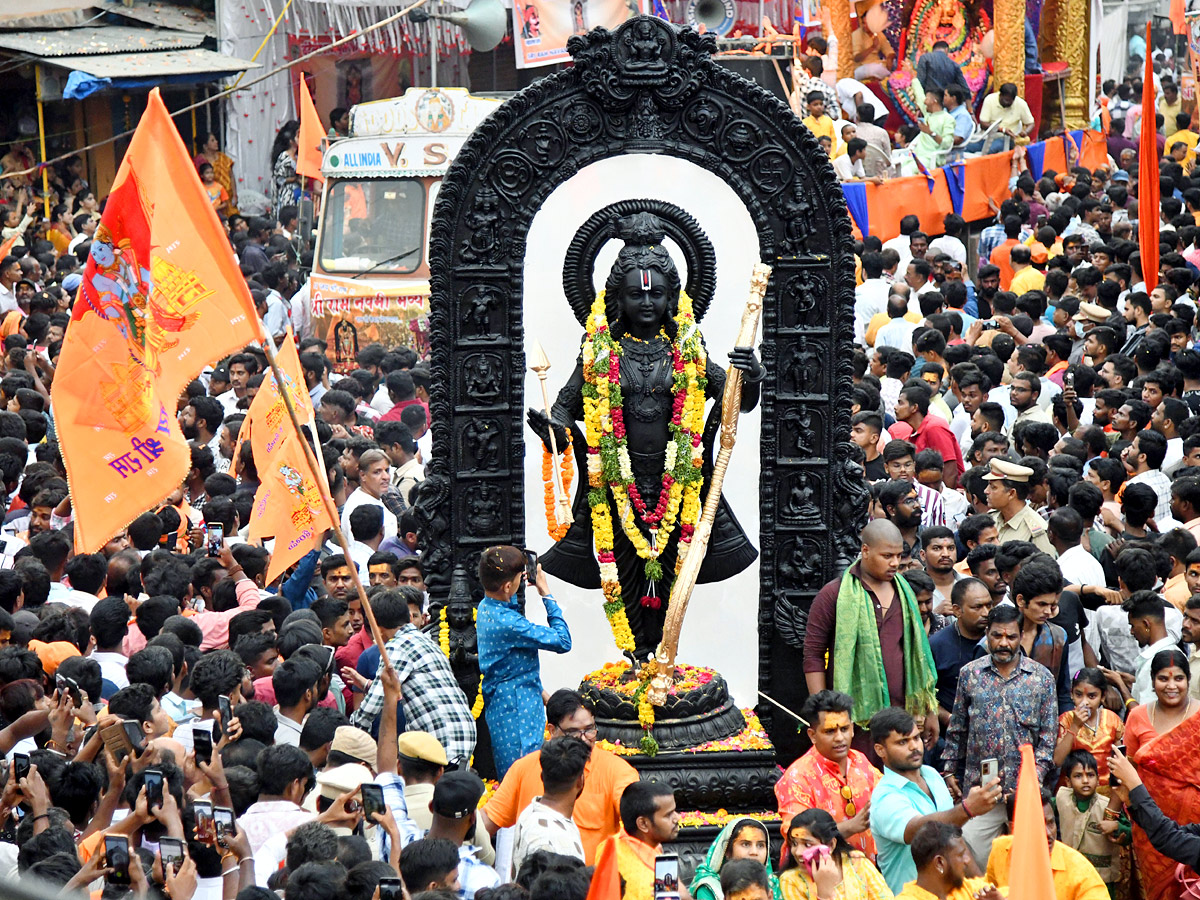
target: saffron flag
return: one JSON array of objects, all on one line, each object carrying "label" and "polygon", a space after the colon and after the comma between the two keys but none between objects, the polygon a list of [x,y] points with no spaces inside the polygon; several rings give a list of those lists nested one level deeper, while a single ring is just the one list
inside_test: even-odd
[{"label": "saffron flag", "polygon": [[313,178],[323,183],[325,179],[321,173],[322,154],[321,147],[325,134],[305,79],[302,74],[300,78],[300,126],[297,138],[298,147],[297,172],[301,176]]},{"label": "saffron flag", "polygon": [[[292,424],[273,373],[268,371],[241,428],[248,429],[260,480],[249,522],[250,540],[273,537],[275,542],[266,576],[268,584],[311,550],[319,546],[325,532],[334,526],[334,515],[325,504],[305,455],[301,437]],[[289,333],[276,357],[279,368],[299,421],[310,422],[313,411],[294,341]]]},{"label": "saffron flag", "polygon": [[1038,777],[1031,744],[1023,744],[1021,748],[1022,762],[1019,774],[1013,828],[1008,896],[1025,900],[1054,900],[1056,895]]},{"label": "saffron flag", "polygon": [[12,237],[0,244],[0,260],[9,255],[17,240],[20,235],[15,233]]},{"label": "saffron flag", "polygon": [[256,339],[254,306],[237,261],[185,147],[155,88],[118,172],[93,241],[52,388],[57,428],[74,510],[76,552],[94,552],[141,513],[156,506],[181,484],[191,465],[190,450],[175,418],[176,399],[206,364]]},{"label": "saffron flag", "polygon": [[586,900],[620,900],[621,892],[617,850],[615,840],[610,839],[602,843],[595,864],[594,872],[590,885]]},{"label": "saffron flag", "polygon": [[[1155,111],[1157,107],[1153,66],[1148,52],[1147,54],[1142,99],[1142,115],[1138,157],[1139,172],[1138,185],[1138,238],[1140,250],[1140,262],[1146,293],[1151,292],[1156,287],[1159,273],[1159,231],[1160,209],[1159,164]],[[1151,46],[1151,23],[1147,21],[1146,32],[1147,47]]]}]

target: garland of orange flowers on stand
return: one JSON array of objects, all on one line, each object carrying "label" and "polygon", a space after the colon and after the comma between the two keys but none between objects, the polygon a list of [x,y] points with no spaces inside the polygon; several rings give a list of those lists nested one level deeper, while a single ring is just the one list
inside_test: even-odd
[{"label": "garland of orange flowers on stand", "polygon": [[[450,657],[449,633],[450,629],[447,614],[447,607],[443,606],[439,614],[439,646],[443,654],[448,658]],[[473,718],[478,720],[483,711],[484,705],[484,699],[482,689],[483,677],[481,672],[479,687],[471,711]],[[477,622],[478,610],[473,608],[472,612],[473,622]]]},{"label": "garland of orange flowers on stand", "polygon": [[[652,593],[640,599],[643,606],[659,609],[669,593],[669,583],[657,591],[654,587],[665,580],[659,558],[677,523],[680,529],[675,575],[688,552],[701,513],[700,494],[702,485],[704,409],[706,394],[706,352],[694,317],[692,299],[681,290],[675,319],[676,337],[670,340],[673,372],[673,404],[659,497],[651,510],[641,495],[633,475],[624,420],[620,374],[621,342],[612,335],[607,318],[604,291],[598,293],[590,310],[582,352],[584,384],[582,389],[587,450],[588,499],[605,602],[604,610],[619,649],[632,652],[635,646],[624,604],[614,552],[613,515],[608,496],[611,491],[620,526],[642,560]],[[640,670],[639,721],[646,732],[645,743],[657,746],[650,734],[655,714],[644,692],[656,667],[651,663]],[[649,541],[638,527],[639,517],[651,533]]]},{"label": "garland of orange flowers on stand", "polygon": [[[544,502],[549,535],[556,541],[560,541],[566,534],[572,523],[570,519],[563,523],[557,523],[553,475],[553,459],[549,450],[543,444],[542,476],[544,484]],[[573,453],[571,449],[572,439],[571,433],[567,432],[566,447],[560,452],[560,473],[563,490],[568,496],[574,476],[574,468]]]}]

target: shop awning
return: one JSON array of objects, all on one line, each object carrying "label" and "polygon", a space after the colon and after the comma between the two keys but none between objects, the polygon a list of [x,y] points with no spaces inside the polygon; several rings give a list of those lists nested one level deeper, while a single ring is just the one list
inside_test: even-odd
[{"label": "shop awning", "polygon": [[175,5],[157,0],[134,0],[129,4],[112,0],[105,2],[101,1],[93,4],[98,9],[131,20],[138,21],[158,27],[198,33],[210,37],[216,37],[216,29],[214,16],[199,9]]},{"label": "shop awning", "polygon": [[187,49],[198,47],[204,40],[203,34],[177,30],[110,25],[104,26],[12,32],[0,30],[0,49],[46,58],[91,55],[124,54]]},{"label": "shop awning", "polygon": [[45,64],[71,70],[63,94],[64,99],[81,99],[106,88],[135,88],[166,84],[183,84],[209,82],[253,68],[259,68],[261,64],[198,48],[170,51],[46,57],[42,59]]}]

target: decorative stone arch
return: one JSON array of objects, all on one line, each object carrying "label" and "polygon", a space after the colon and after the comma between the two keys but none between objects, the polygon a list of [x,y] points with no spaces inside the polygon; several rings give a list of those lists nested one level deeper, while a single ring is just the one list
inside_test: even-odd
[{"label": "decorative stone arch", "polygon": [[[764,307],[761,355],[768,374],[762,386],[761,480],[760,688],[791,707],[804,693],[800,656],[806,611],[815,592],[853,559],[869,503],[865,483],[847,455],[852,383],[853,265],[850,225],[841,191],[827,156],[789,108],[765,90],[712,61],[716,38],[640,15],[611,32],[601,28],[569,40],[575,66],[540,80],[507,101],[471,135],[442,182],[431,231],[431,413],[435,454],[417,497],[427,582],[435,604],[446,601],[455,564],[472,573],[479,550],[492,543],[524,543],[525,515],[523,490],[525,357],[522,308],[525,243],[534,216],[555,188],[593,162],[628,153],[663,154],[692,162],[722,178],[742,200],[758,233],[760,257],[774,269]],[[795,753],[795,723],[781,719],[771,733],[784,757]],[[772,707],[763,706],[764,721],[770,723]]]}]

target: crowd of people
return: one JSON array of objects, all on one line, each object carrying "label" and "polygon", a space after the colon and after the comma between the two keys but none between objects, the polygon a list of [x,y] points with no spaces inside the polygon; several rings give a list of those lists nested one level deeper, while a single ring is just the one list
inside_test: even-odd
[{"label": "crowd of people", "polygon": [[[295,129],[285,128],[274,145],[275,194],[269,215],[241,214],[232,163],[210,134],[194,160],[272,338],[295,337],[348,556],[332,537],[269,584],[270,546],[246,540],[258,476],[252,445],[237,438],[268,369],[263,349],[251,345],[206,369],[178,400],[178,421],[191,446],[191,469],[172,495],[92,554],[75,552],[70,498],[49,393],[101,208],[74,159],[54,172],[59,201],[45,220],[30,183],[7,179],[0,265],[0,472],[8,496],[0,543],[0,875],[63,890],[207,900],[329,900],[585,898],[600,858],[614,859],[620,897],[651,900],[657,859],[680,833],[675,794],[602,744],[591,705],[574,689],[543,690],[537,653],[571,651],[571,632],[546,579],[515,546],[490,547],[479,556],[478,699],[465,693],[451,665],[446,611],[429,612],[413,500],[431,456],[428,366],[409,347],[362,346],[353,371],[335,372],[329,346],[314,330],[298,243]],[[679,894],[705,900],[998,900],[1010,884],[1014,800],[1023,744],[1033,748],[1055,889],[1060,900],[1174,900],[1195,888],[1200,836],[1200,738],[1200,180],[1191,175],[1197,139],[1163,76],[1158,272],[1143,272],[1137,225],[1138,165],[1130,128],[1137,80],[1105,86],[1114,157],[1107,167],[1032,174],[1016,153],[1012,194],[978,235],[952,214],[935,238],[911,215],[887,242],[867,234],[856,247],[852,448],[870,486],[870,516],[856,561],[817,593],[808,612],[802,673],[809,698],[799,712],[812,748],[779,773],[775,816],[730,818]],[[857,116],[858,135],[828,135],[840,174],[876,178],[862,157],[882,114],[867,91],[822,80],[819,53],[807,62],[809,127],[822,134],[830,105]],[[938,154],[978,131],[955,82],[930,90],[945,69],[934,58],[922,69],[928,120],[911,141]],[[984,102],[980,123],[1019,142],[1029,131],[1014,91],[1004,84]],[[488,725],[499,782],[489,786],[472,770],[480,716]],[[541,596],[547,625],[531,624],[517,598],[523,586]],[[384,647],[366,625],[354,574],[363,581]]]}]

